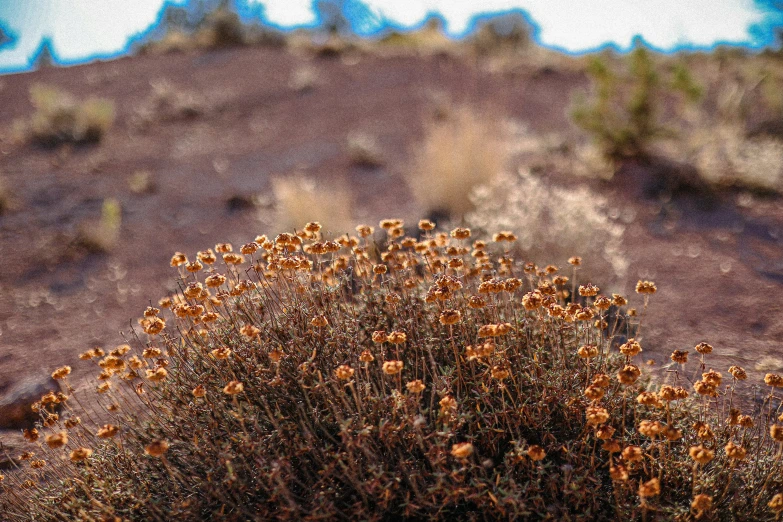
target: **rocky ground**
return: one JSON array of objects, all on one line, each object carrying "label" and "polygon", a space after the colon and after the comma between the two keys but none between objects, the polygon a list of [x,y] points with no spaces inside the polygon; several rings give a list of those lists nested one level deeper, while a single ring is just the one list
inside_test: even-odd
[{"label": "rocky ground", "polygon": [[[192,253],[223,241],[245,243],[259,233],[276,232],[270,177],[303,171],[324,182],[345,181],[353,190],[355,220],[373,222],[388,216],[417,220],[421,213],[404,180],[412,151],[441,99],[480,106],[525,124],[536,133],[555,133],[566,142],[581,139],[566,112],[574,89],[584,89],[588,81],[578,67],[554,67],[533,61],[495,70],[473,60],[440,55],[313,57],[280,49],[240,48],[193,54],[133,57],[69,68],[53,68],[0,78],[0,176],[12,197],[12,209],[0,216],[0,399],[26,378],[40,381],[54,368],[74,361],[76,354],[92,346],[116,346],[143,309],[172,288],[174,272],[167,265],[173,251]],[[783,367],[780,293],[783,288],[783,207],[778,196],[757,197],[729,191],[707,200],[698,194],[651,195],[646,185],[657,175],[653,166],[628,163],[611,182],[577,178],[552,168],[548,182],[569,186],[588,183],[630,217],[624,240],[631,267],[626,292],[638,278],[653,279],[660,288],[645,316],[645,351],[661,367],[672,349],[688,349],[705,339],[717,347],[711,364],[723,372],[731,362],[745,366],[755,380],[766,371]],[[96,95],[114,100],[118,113],[115,123],[100,145],[44,148],[13,139],[14,122],[32,113],[27,91],[34,82],[56,85],[78,96]],[[107,253],[96,253],[77,245],[78,230],[95,225],[106,198],[116,198],[123,209],[119,240]],[[357,131],[376,136],[384,164],[374,168],[354,165],[346,147],[347,135]],[[163,82],[175,91],[195,95],[194,109],[157,114],[152,86]],[[148,184],[132,187],[140,171],[149,172]],[[290,82],[297,75],[308,78],[305,86]],[[73,363],[77,382],[87,372]],[[10,431],[3,438],[13,443]]]}]

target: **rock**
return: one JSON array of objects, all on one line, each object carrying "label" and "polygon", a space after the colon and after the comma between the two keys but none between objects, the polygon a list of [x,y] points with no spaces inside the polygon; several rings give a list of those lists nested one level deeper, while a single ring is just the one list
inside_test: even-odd
[{"label": "rock", "polygon": [[38,412],[34,412],[31,407],[43,395],[50,391],[56,392],[60,390],[58,383],[48,375],[39,375],[24,378],[0,389],[0,429],[20,429],[31,428],[39,418]]}]

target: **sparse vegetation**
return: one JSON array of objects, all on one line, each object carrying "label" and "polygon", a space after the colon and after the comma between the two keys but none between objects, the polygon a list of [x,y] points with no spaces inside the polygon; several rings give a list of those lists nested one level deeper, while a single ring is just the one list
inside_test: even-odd
[{"label": "sparse vegetation", "polygon": [[563,264],[575,251],[581,254],[587,271],[586,276],[592,280],[616,285],[624,280],[629,265],[622,244],[624,226],[609,217],[609,200],[583,186],[576,188],[552,187],[526,170],[521,170],[516,174],[502,173],[489,184],[476,187],[471,197],[476,209],[465,217],[468,225],[487,232],[512,229],[517,230],[518,241],[514,244],[527,259],[542,262],[548,260]]},{"label": "sparse vegetation", "polygon": [[506,167],[510,157],[508,145],[504,140],[502,131],[495,121],[469,107],[460,107],[450,111],[437,120],[428,124],[424,138],[418,150],[414,151],[414,162],[407,180],[414,195],[427,214],[440,213],[459,219],[474,208],[469,196],[471,188],[490,183]]},{"label": "sparse vegetation", "polygon": [[122,207],[117,199],[109,198],[104,200],[101,211],[101,216],[99,220],[85,223],[80,226],[77,234],[76,243],[91,253],[107,253],[112,251],[119,239],[122,220]]},{"label": "sparse vegetation", "polygon": [[384,164],[384,160],[383,153],[375,137],[369,134],[362,132],[353,132],[348,135],[346,142],[346,147],[348,155],[352,164],[357,166],[373,168],[378,167]]},{"label": "sparse vegetation", "polygon": [[313,179],[304,175],[295,174],[287,177],[278,177],[272,181],[273,192],[275,197],[276,217],[276,225],[279,230],[290,230],[304,223],[317,220],[323,223],[326,230],[333,233],[339,234],[347,232],[350,228],[352,218],[353,198],[352,193],[345,185],[338,183],[327,185],[317,182]]},{"label": "sparse vegetation", "polygon": [[137,108],[133,123],[140,127],[145,127],[154,122],[172,122],[192,119],[203,115],[208,109],[207,103],[203,96],[193,91],[176,87],[169,81],[162,79],[150,82],[151,93],[141,105]]},{"label": "sparse vegetation", "polygon": [[68,93],[57,88],[36,83],[30,89],[30,99],[35,111],[29,120],[17,123],[17,131],[30,141],[46,146],[52,146],[64,143],[92,143],[100,141],[110,128],[114,120],[114,104],[109,100],[98,98],[89,98],[83,101],[76,100]]},{"label": "sparse vegetation", "polygon": [[[53,377],[64,382],[64,393],[45,395],[38,405],[43,425],[24,433],[32,448],[21,461],[24,469],[5,476],[0,504],[9,520],[119,519],[458,519],[585,519],[774,520],[783,510],[783,481],[780,474],[783,427],[778,422],[780,375],[766,375],[767,397],[756,415],[743,413],[735,399],[748,375],[735,365],[724,374],[708,368],[714,347],[702,341],[692,351],[674,350],[669,383],[652,383],[640,365],[644,316],[656,285],[646,280],[636,284],[638,305],[619,295],[604,296],[597,287],[565,276],[571,271],[514,261],[505,254],[518,238],[511,230],[494,234],[493,241],[475,240],[467,227],[438,233],[431,222],[421,221],[422,240],[406,237],[401,220],[383,220],[386,247],[378,253],[371,226],[357,226],[357,236],[323,241],[318,223],[308,223],[296,234],[261,236],[237,249],[222,243],[191,258],[177,252],[170,262],[179,272],[179,290],[146,309],[130,342],[110,350],[94,348],[80,355],[99,372],[95,390],[78,391],[69,382],[70,365],[54,370]],[[107,419],[97,424],[79,405],[95,392]],[[53,406],[66,403],[62,415],[52,414]]]}]

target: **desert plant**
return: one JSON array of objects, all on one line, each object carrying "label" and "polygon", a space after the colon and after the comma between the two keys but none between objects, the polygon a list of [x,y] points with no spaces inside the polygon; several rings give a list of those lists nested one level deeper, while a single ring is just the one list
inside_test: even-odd
[{"label": "desert plant", "polygon": [[208,111],[208,103],[203,96],[193,91],[176,87],[166,79],[160,79],[150,82],[151,92],[135,111],[133,124],[139,127],[144,127],[154,122],[169,122],[193,119],[203,115]]},{"label": "desert plant", "polygon": [[332,183],[328,186],[317,182],[311,178],[304,175],[295,174],[287,177],[279,177],[272,180],[273,193],[275,198],[276,216],[276,224],[279,230],[290,230],[306,222],[318,220],[323,223],[327,231],[339,234],[344,233],[350,229],[353,200],[352,193],[345,184],[338,182]]},{"label": "desert plant", "polygon": [[88,143],[100,141],[112,125],[114,118],[114,104],[109,100],[97,98],[89,98],[83,101],[77,101],[68,93],[57,88],[35,83],[30,89],[30,99],[35,111],[28,121],[18,123],[19,130],[31,141],[48,146],[64,143]]},{"label": "desert plant", "polygon": [[[659,106],[660,88],[658,75],[649,52],[642,46],[637,46],[630,54],[628,61],[629,72],[624,77],[619,77],[605,60],[599,57],[592,58],[587,71],[593,83],[594,97],[590,102],[578,97],[571,114],[573,121],[596,141],[607,156],[614,159],[643,156],[648,153],[651,142],[657,137],[665,134],[664,129],[659,120]],[[685,84],[685,77],[681,73],[677,87]]]},{"label": "desert plant", "polygon": [[120,202],[113,198],[108,198],[103,201],[101,212],[100,220],[83,223],[79,228],[76,239],[76,243],[90,252],[95,253],[106,253],[111,251],[116,245],[119,238],[120,230],[122,222],[122,208]]},{"label": "desert plant", "polygon": [[[401,220],[383,220],[386,247],[378,253],[371,226],[357,226],[357,235],[324,242],[318,223],[308,223],[297,233],[261,236],[237,249],[222,243],[191,258],[176,252],[170,264],[178,270],[179,290],[146,309],[128,343],[106,351],[95,347],[79,356],[95,366],[97,400],[105,418],[98,427],[79,405],[93,390],[71,384],[69,365],[53,371],[65,392],[45,395],[38,405],[43,425],[24,433],[31,446],[18,472],[9,473],[1,483],[0,508],[9,520],[112,519],[150,520],[395,519],[588,519],[773,520],[783,511],[783,479],[780,474],[783,427],[776,423],[782,377],[773,373],[764,378],[770,392],[755,418],[740,411],[736,396],[748,374],[736,365],[728,369],[729,378],[707,367],[713,347],[706,343],[672,353],[671,383],[651,383],[640,365],[643,316],[657,286],[648,280],[637,283],[638,308],[629,308],[625,296],[601,296],[599,287],[586,283],[569,295],[573,280],[553,266],[541,267],[512,260],[506,253],[517,237],[510,231],[497,232],[492,241],[474,240],[468,228],[438,233],[431,222],[421,221],[422,240],[406,236]],[[61,416],[50,413],[57,403],[66,405]]]},{"label": "desert plant", "polygon": [[490,182],[505,168],[510,156],[509,148],[497,123],[487,116],[469,107],[460,107],[450,111],[437,120],[428,124],[423,141],[415,152],[413,164],[407,179],[414,196],[428,214],[444,214],[458,219],[474,208],[468,196],[472,188]]},{"label": "desert plant", "polygon": [[471,196],[476,209],[466,216],[466,224],[484,231],[513,230],[519,238],[515,245],[526,258],[538,262],[547,260],[562,264],[575,252],[579,252],[585,263],[591,280],[615,284],[622,282],[626,274],[628,263],[622,245],[624,226],[609,218],[609,203],[607,199],[583,186],[576,188],[565,188],[550,186],[524,169],[520,169],[517,174],[503,173],[495,178],[491,183],[475,188]]},{"label": "desert plant", "polygon": [[349,158],[353,165],[364,167],[377,167],[383,165],[384,161],[383,153],[375,137],[367,133],[355,131],[350,133],[347,137],[346,142],[346,147]]}]

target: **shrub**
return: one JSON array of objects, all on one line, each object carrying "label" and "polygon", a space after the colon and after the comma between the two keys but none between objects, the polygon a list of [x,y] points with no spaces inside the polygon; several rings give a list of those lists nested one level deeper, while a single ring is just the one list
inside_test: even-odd
[{"label": "shrub", "polygon": [[82,224],[79,228],[76,240],[76,243],[92,253],[106,253],[111,251],[116,245],[119,238],[122,221],[122,207],[116,199],[110,198],[103,201],[100,219],[96,221]]},{"label": "shrub", "polygon": [[347,136],[346,147],[348,155],[352,164],[357,166],[373,168],[378,167],[384,164],[384,158],[383,153],[375,137],[369,134],[361,132],[352,132]]},{"label": "shrub", "polygon": [[[783,508],[783,480],[779,472],[783,426],[768,427],[778,398],[770,392],[759,417],[744,416],[735,397],[747,375],[741,368],[731,367],[724,386],[720,372],[706,370],[712,346],[701,342],[692,353],[674,351],[670,384],[651,385],[635,362],[641,357],[640,318],[621,296],[604,297],[596,286],[584,283],[569,303],[562,298],[570,282],[553,267],[524,266],[503,255],[515,236],[504,231],[489,242],[473,242],[468,228],[438,234],[425,222],[422,241],[405,236],[400,220],[384,220],[387,246],[375,261],[371,227],[358,227],[359,236],[324,242],[314,222],[297,234],[260,237],[237,250],[223,243],[190,259],[178,252],[170,263],[177,268],[181,290],[146,309],[131,343],[111,350],[93,349],[79,356],[95,365],[99,406],[107,411],[99,429],[76,403],[84,399],[69,381],[70,366],[57,369],[52,375],[64,382],[65,394],[47,394],[39,406],[46,426],[26,433],[35,450],[21,472],[6,476],[0,506],[10,520],[110,519],[245,520],[298,519],[567,519],[608,520],[658,517],[667,519],[772,520]],[[642,316],[656,285],[640,281],[637,286]],[[771,374],[765,379],[771,390],[783,386],[783,377]],[[57,402],[68,405],[61,418],[47,412]]]},{"label": "shrub", "polygon": [[469,196],[471,188],[491,182],[505,167],[509,159],[509,149],[498,126],[489,118],[468,107],[461,107],[449,112],[428,125],[423,141],[415,154],[413,166],[407,178],[414,195],[427,214],[444,214],[458,219],[474,208]]},{"label": "shrub", "polygon": [[47,146],[51,146],[63,143],[87,143],[98,142],[110,128],[114,119],[114,104],[109,100],[97,98],[89,98],[83,101],[77,101],[68,93],[52,87],[35,83],[30,89],[30,99],[36,111],[28,121],[19,123],[20,130],[31,141]]},{"label": "shrub", "polygon": [[323,223],[327,230],[338,234],[347,232],[350,228],[351,220],[351,210],[353,206],[353,196],[349,189],[342,183],[334,183],[328,186],[316,183],[313,179],[303,175],[293,175],[285,178],[281,177],[272,180],[273,191],[276,201],[276,224],[279,230],[291,230],[303,223],[314,221],[319,221]]},{"label": "shrub", "polygon": [[193,91],[178,88],[165,79],[150,82],[151,93],[140,105],[136,110],[133,123],[137,126],[142,128],[149,125],[153,122],[172,122],[193,119],[203,115],[208,111],[208,105],[204,97]]},{"label": "shrub", "polygon": [[[618,78],[605,61],[597,57],[590,62],[587,72],[593,82],[594,97],[591,102],[578,98],[572,113],[572,119],[581,128],[590,134],[608,157],[616,159],[647,155],[651,141],[662,134],[663,130],[658,121],[658,103],[659,80],[649,53],[644,47],[638,46],[629,56],[629,73],[624,77]],[[684,83],[681,75],[678,85]]]},{"label": "shrub", "polygon": [[626,275],[628,264],[622,245],[624,226],[608,217],[608,200],[584,186],[573,188],[551,187],[524,169],[515,175],[504,173],[497,177],[489,184],[476,188],[471,196],[476,209],[467,215],[466,224],[484,231],[511,230],[518,236],[517,247],[526,258],[539,262],[547,260],[563,264],[575,252],[579,252],[592,280],[615,284],[621,282]]}]

